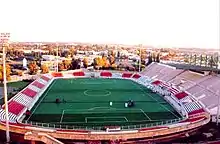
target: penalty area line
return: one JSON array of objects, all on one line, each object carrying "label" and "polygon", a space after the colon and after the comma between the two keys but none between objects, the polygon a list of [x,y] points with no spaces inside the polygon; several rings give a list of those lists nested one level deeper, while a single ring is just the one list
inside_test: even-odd
[{"label": "penalty area line", "polygon": [[60,119],[60,123],[62,123],[65,111],[64,109],[62,112],[62,114]]},{"label": "penalty area line", "polygon": [[141,109],[140,110],[145,116],[146,117],[151,121],[152,121],[148,115]]}]

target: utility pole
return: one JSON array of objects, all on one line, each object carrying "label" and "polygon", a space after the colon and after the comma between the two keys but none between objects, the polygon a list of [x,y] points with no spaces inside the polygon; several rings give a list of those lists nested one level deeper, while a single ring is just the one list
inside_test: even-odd
[{"label": "utility pole", "polygon": [[139,53],[139,73],[141,70],[141,56],[142,52],[141,54],[142,46],[142,44],[140,44],[139,47],[140,52]]},{"label": "utility pole", "polygon": [[58,72],[59,71],[58,66],[58,53],[59,47],[57,42],[56,46],[57,50],[56,61],[56,72]]},{"label": "utility pole", "polygon": [[217,112],[216,121],[216,125],[218,126],[219,120],[219,116],[220,108],[219,110],[220,106],[220,98],[219,93],[220,95],[219,91],[219,89],[216,94],[217,94],[218,99]]},{"label": "utility pole", "polygon": [[6,50],[5,50],[7,46],[8,41],[10,37],[10,33],[1,33],[0,36],[0,42],[2,43],[3,55],[2,59],[3,65],[3,76],[4,92],[4,101],[5,105],[6,121],[6,142],[9,143],[10,143],[10,138],[9,127],[9,123],[8,108],[8,102],[7,89],[7,85],[6,70]]}]

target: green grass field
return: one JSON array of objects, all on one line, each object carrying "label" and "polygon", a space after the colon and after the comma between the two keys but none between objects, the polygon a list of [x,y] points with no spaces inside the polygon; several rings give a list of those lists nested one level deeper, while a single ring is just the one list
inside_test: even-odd
[{"label": "green grass field", "polygon": [[[32,109],[32,114],[25,120],[37,122],[69,125],[84,126],[90,127],[99,126],[108,126],[112,125],[123,126],[137,124],[141,124],[159,122],[168,120],[175,119],[182,117],[160,96],[152,92],[145,87],[130,80],[118,79],[80,78],[76,79],[55,79]],[[131,108],[125,108],[124,103],[129,100],[133,100],[135,102],[135,106]],[[63,102],[58,104],[54,102],[58,98]],[[109,105],[110,101],[114,104],[111,106]]]}]

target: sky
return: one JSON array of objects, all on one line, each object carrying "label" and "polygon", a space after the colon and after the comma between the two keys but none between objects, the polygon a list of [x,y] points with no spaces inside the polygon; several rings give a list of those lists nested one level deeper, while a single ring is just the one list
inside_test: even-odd
[{"label": "sky", "polygon": [[219,48],[219,0],[0,0],[0,32],[10,32],[11,36],[10,41],[36,42],[82,42],[105,43],[136,44],[141,44],[159,47],[184,47]]}]

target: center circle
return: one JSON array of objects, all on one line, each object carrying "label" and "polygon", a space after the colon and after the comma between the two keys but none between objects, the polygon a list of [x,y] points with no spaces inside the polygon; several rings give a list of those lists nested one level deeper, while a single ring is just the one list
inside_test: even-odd
[{"label": "center circle", "polygon": [[111,95],[111,92],[106,90],[86,90],[85,92],[84,90],[84,95],[89,96],[95,96],[93,97],[98,96],[107,96]]}]

